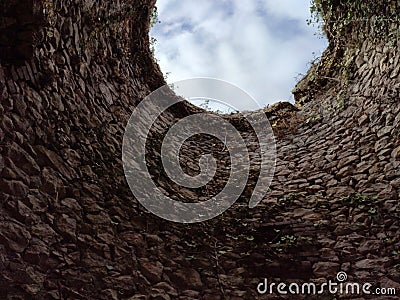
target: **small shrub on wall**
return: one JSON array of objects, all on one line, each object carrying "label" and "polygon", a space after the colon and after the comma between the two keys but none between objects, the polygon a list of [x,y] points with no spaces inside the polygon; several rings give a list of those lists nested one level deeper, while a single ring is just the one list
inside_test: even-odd
[{"label": "small shrub on wall", "polygon": [[358,40],[361,38],[379,40],[398,39],[400,32],[399,28],[400,20],[400,2],[396,0],[379,0],[375,1],[353,0],[312,0],[311,7],[312,18],[309,22],[311,23],[316,22],[320,23],[323,21],[322,29],[329,39],[344,42],[349,42],[349,37],[353,37]]}]

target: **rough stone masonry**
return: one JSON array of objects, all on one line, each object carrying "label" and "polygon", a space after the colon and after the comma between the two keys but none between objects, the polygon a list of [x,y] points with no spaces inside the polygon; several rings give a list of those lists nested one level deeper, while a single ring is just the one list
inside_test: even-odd
[{"label": "rough stone masonry", "polygon": [[[11,1],[1,1],[0,49],[0,299],[282,299],[276,295],[257,295],[256,286],[265,278],[277,282],[323,282],[334,278],[339,271],[347,272],[350,282],[370,282],[376,286],[400,289],[399,197],[400,193],[400,110],[399,89],[400,58],[398,36],[375,40],[360,38],[354,27],[340,33],[349,43],[338,42],[333,35],[323,56],[294,90],[299,110],[265,111],[277,128],[277,165],[274,179],[266,198],[253,211],[247,208],[248,197],[257,178],[258,154],[257,142],[237,115],[228,117],[247,139],[254,171],[249,178],[248,187],[234,207],[216,219],[193,225],[174,224],[156,217],[146,211],[133,197],[125,181],[121,159],[121,146],[125,125],[134,107],[151,91],[165,84],[163,77],[149,50],[149,19],[156,1],[88,1],[70,0],[38,1],[22,15],[17,12],[24,8]],[[170,183],[160,169],[156,145],[148,156],[158,185],[171,195],[185,199],[206,195],[204,190],[183,190]],[[197,111],[187,104],[166,113],[153,135],[155,145],[159,144],[164,129],[181,117]],[[190,142],[184,145],[182,162],[188,169],[204,149]],[[207,190],[207,195],[217,192],[226,180],[226,173],[222,172]],[[211,140],[202,140],[205,149],[212,149]],[[374,28],[365,26],[364,31],[374,37]],[[383,296],[378,299],[397,299],[392,296]]]}]

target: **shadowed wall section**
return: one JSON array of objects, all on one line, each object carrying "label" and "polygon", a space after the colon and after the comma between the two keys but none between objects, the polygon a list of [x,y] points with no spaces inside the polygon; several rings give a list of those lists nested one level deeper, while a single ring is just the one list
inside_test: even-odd
[{"label": "shadowed wall section", "polygon": [[24,0],[22,1],[0,1],[0,7],[2,14],[0,28],[0,60],[3,61],[15,64],[19,64],[26,60],[31,60],[33,53],[33,32],[38,26],[38,16],[34,17],[33,0]]},{"label": "shadowed wall section", "polygon": [[[339,270],[346,271],[351,282],[367,282],[400,289],[399,260],[400,125],[399,83],[400,57],[397,39],[361,39],[342,44],[338,38],[354,36],[351,27],[331,37],[331,43],[318,65],[314,66],[294,91],[300,111],[282,104],[265,111],[277,133],[277,165],[274,179],[265,199],[253,211],[247,208],[248,199],[257,177],[257,142],[237,115],[227,117],[247,139],[254,171],[249,179],[247,188],[235,206],[219,217],[201,224],[185,225],[168,222],[149,214],[133,197],[125,180],[121,159],[121,147],[125,126],[133,109],[148,93],[164,84],[164,79],[149,50],[149,23],[154,1],[43,1],[43,23],[23,38],[13,34],[23,24],[32,24],[29,6],[25,6],[26,14],[17,18],[4,9],[1,16],[0,118],[0,299],[256,299],[256,286],[265,276],[271,281],[307,281],[320,282],[335,278]],[[164,187],[171,197],[178,195],[183,199],[191,199],[194,193],[169,184],[159,166],[159,155],[156,145],[148,152],[148,160],[158,186]],[[197,109],[186,104],[164,113],[162,126],[154,128],[159,138],[165,128]],[[202,156],[201,146],[213,149],[210,139],[201,143],[188,143],[183,150],[183,166],[193,165],[193,158]],[[225,179],[222,174],[207,192],[216,192]],[[7,44],[8,36],[23,43]]]}]

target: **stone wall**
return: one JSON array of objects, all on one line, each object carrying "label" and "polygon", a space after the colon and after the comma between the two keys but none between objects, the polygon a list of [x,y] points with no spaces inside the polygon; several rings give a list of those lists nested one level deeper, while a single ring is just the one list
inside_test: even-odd
[{"label": "stone wall", "polygon": [[31,59],[33,54],[33,35],[34,31],[37,27],[39,20],[38,16],[34,16],[33,4],[33,0],[25,0],[23,1],[1,1],[0,6],[2,11],[2,15],[0,27],[0,61],[10,62],[14,64],[22,63],[25,60]]},{"label": "stone wall", "polygon": [[[257,172],[251,173],[247,188],[234,207],[218,218],[200,224],[184,225],[164,221],[147,212],[133,197],[125,181],[121,160],[121,144],[125,126],[132,110],[150,91],[164,84],[163,78],[149,51],[148,33],[149,16],[155,1],[113,2],[54,1],[45,14],[46,22],[37,34],[32,58],[19,65],[3,61],[0,70],[0,299],[261,299],[256,290],[257,284],[266,277],[271,281],[322,281],[334,278],[339,270],[346,271],[351,282],[368,282],[385,287],[395,287],[400,294],[399,253],[400,139],[399,64],[398,45],[377,45],[367,40],[355,52],[350,81],[344,85],[335,82],[319,89],[311,77],[326,76],[310,73],[298,87],[303,109],[291,112],[300,121],[294,131],[283,125],[277,141],[277,167],[271,189],[260,205],[251,210],[247,208],[248,197],[256,180]],[[199,143],[189,143],[183,152],[186,165],[204,150],[212,147],[211,140],[204,139]],[[172,195],[188,199],[199,196],[171,185],[160,172],[157,183]],[[168,112],[163,120],[164,127],[196,109],[189,106]],[[253,165],[258,166],[257,141],[243,126],[242,133],[247,139]],[[227,178],[219,177],[207,192],[217,192]],[[155,148],[149,155],[151,163],[158,165],[158,154]],[[328,48],[322,63],[326,63],[333,50]],[[279,125],[276,113],[265,112]],[[232,123],[241,124],[238,116],[230,116]]]}]

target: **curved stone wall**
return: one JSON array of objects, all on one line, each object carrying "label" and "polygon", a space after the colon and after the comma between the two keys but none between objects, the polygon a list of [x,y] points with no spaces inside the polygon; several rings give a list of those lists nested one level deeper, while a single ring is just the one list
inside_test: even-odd
[{"label": "curved stone wall", "polygon": [[[154,1],[113,2],[87,1],[43,1],[45,23],[35,32],[33,57],[19,66],[3,60],[0,69],[0,299],[232,299],[274,299],[269,295],[257,295],[257,284],[265,278],[272,282],[321,282],[334,278],[339,271],[347,272],[350,282],[367,282],[384,287],[395,287],[400,294],[400,243],[399,238],[400,154],[399,55],[398,44],[363,41],[360,47],[338,53],[330,46],[322,59],[297,86],[294,92],[301,107],[299,111],[282,104],[265,112],[275,126],[278,158],[274,180],[264,200],[254,209],[247,209],[248,199],[257,179],[258,143],[238,116],[227,116],[246,138],[255,170],[250,175],[247,188],[235,206],[219,217],[201,224],[185,225],[165,221],[147,212],[134,198],[125,181],[121,159],[121,145],[126,123],[134,107],[151,91],[164,84],[163,78],[149,51],[148,26]],[[204,195],[204,191],[183,190],[170,183],[159,168],[159,155],[155,146],[148,156],[154,175],[170,195],[187,199]],[[213,149],[211,141],[200,136],[201,142],[185,144],[182,163],[187,166],[206,149]],[[184,116],[196,112],[196,108],[186,105],[167,112],[160,130]],[[223,174],[207,190],[208,195],[218,191],[226,180]],[[331,58],[339,62],[348,62],[329,69]],[[225,155],[217,146],[215,155]]]}]

